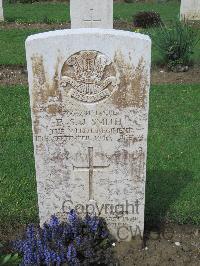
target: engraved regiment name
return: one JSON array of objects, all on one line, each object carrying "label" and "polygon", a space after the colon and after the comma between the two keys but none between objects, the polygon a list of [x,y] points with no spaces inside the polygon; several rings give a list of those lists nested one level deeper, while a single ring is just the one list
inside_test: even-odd
[{"label": "engraved regiment name", "polygon": [[117,89],[117,82],[116,73],[114,65],[109,58],[105,55],[99,52],[95,51],[81,51],[69,57],[63,66],[61,74],[60,87],[68,96],[84,103],[93,103],[98,102],[107,98],[111,96],[113,92]]}]

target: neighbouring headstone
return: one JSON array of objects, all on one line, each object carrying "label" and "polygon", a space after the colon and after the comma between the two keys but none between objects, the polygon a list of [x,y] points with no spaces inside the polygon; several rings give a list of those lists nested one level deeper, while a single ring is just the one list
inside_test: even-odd
[{"label": "neighbouring headstone", "polygon": [[70,9],[71,23],[71,27],[72,29],[77,28],[99,28],[112,29],[113,27],[113,0],[70,0]]},{"label": "neighbouring headstone", "polygon": [[144,213],[147,145],[148,115],[150,76],[151,42],[148,36],[129,32],[104,29],[73,29],[37,34],[29,37],[26,42],[26,50],[32,118],[39,210],[41,224],[48,220],[53,213],[63,218],[70,209],[76,209],[80,215],[89,212],[104,217],[113,235],[120,240],[130,240],[131,235],[143,234],[144,226]]},{"label": "neighbouring headstone", "polygon": [[0,0],[0,21],[4,21],[3,8],[3,0]]},{"label": "neighbouring headstone", "polygon": [[181,4],[180,15],[181,20],[192,20],[190,21],[200,20],[200,0],[181,0]]}]

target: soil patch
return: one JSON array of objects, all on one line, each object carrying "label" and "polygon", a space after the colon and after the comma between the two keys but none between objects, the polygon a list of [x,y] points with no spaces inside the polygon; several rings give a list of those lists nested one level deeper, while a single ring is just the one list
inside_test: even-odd
[{"label": "soil patch", "polygon": [[23,29],[32,29],[47,30],[45,31],[51,30],[68,29],[70,28],[70,23],[55,23],[51,24],[41,23],[17,23],[13,22],[15,23],[0,23],[0,29],[9,29],[7,30],[16,29],[18,30]]},{"label": "soil patch", "polygon": [[[69,29],[71,28],[71,24],[70,22],[62,23],[54,23],[50,24],[44,23],[17,23],[15,22],[9,23],[3,22],[5,23],[0,23],[0,29],[35,29],[48,31],[49,30]],[[115,22],[114,20],[114,27],[115,29],[128,30],[133,30],[133,28],[134,28],[132,23],[120,20],[116,20]]]},{"label": "soil patch", "polygon": [[[169,72],[165,70],[160,68],[158,69],[153,69],[151,75],[151,82],[153,85],[162,84],[199,84],[200,82],[200,70],[199,66],[195,66],[191,68],[190,67],[189,71],[180,73]],[[28,85],[28,81],[27,72],[26,68],[21,66],[0,66],[0,85],[2,86],[23,85]]]},{"label": "soil patch", "polygon": [[[128,266],[155,266],[160,265],[165,266],[187,266],[198,266],[200,257],[200,230],[197,226],[189,225],[163,224],[164,225],[148,228],[146,228],[144,240],[139,239],[138,237],[130,242],[118,242],[114,244],[114,254],[116,261],[114,265],[121,266],[119,265]],[[25,231],[25,224],[12,227],[0,227],[0,243],[3,243],[5,247],[4,252],[12,252],[10,241],[21,239]]]},{"label": "soil patch", "polygon": [[197,227],[189,225],[172,225],[168,224],[157,228],[146,230],[146,238],[143,246],[142,247],[138,240],[134,240],[129,243],[122,242],[116,245],[115,249],[118,260],[120,265],[131,266],[135,265],[140,266],[153,266],[162,265],[171,266],[171,265],[175,266],[180,265],[178,266],[186,265],[195,266],[199,265],[200,253],[200,231]]},{"label": "soil patch", "polygon": [[0,85],[3,86],[21,85],[28,85],[28,76],[26,68],[21,66],[0,66]]},{"label": "soil patch", "polygon": [[197,64],[196,66],[192,67],[191,66],[187,72],[180,72],[178,73],[174,72],[170,72],[164,69],[156,69],[152,70],[151,76],[151,80],[152,84],[196,84],[200,83],[200,68]]}]

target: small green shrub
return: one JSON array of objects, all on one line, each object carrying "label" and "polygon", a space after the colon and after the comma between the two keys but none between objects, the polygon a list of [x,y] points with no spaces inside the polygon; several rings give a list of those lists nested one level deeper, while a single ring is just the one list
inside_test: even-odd
[{"label": "small green shrub", "polygon": [[197,32],[189,25],[183,22],[176,21],[171,27],[168,27],[163,25],[159,28],[152,31],[151,36],[153,40],[154,44],[158,49],[167,64],[168,68],[173,71],[186,71],[191,63],[191,55],[193,54],[195,46],[196,46],[199,40],[199,36]]},{"label": "small green shrub", "polygon": [[135,15],[133,21],[135,27],[138,27],[147,28],[160,26],[162,23],[162,21],[159,13],[152,11],[147,11],[149,12],[143,11],[145,12],[140,12]]}]

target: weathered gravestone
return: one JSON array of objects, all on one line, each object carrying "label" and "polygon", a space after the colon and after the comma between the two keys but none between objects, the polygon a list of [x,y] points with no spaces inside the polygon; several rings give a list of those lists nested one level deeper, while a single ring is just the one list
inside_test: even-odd
[{"label": "weathered gravestone", "polygon": [[26,42],[26,48],[32,116],[35,157],[40,220],[42,225],[53,213],[63,218],[69,210],[75,208],[79,213],[92,212],[105,218],[113,235],[122,240],[129,240],[132,233],[143,234],[147,145],[148,112],[151,47],[151,42],[148,36],[129,32],[103,29],[74,29],[49,32],[30,36]]},{"label": "weathered gravestone", "polygon": [[0,21],[4,21],[3,8],[3,0],[0,0]]},{"label": "weathered gravestone", "polygon": [[113,28],[113,0],[70,0],[70,6],[71,24],[71,28],[103,28],[107,29],[106,28],[110,29]]},{"label": "weathered gravestone", "polygon": [[181,20],[200,20],[200,0],[181,0],[181,7],[180,11],[181,15],[180,16]]}]

